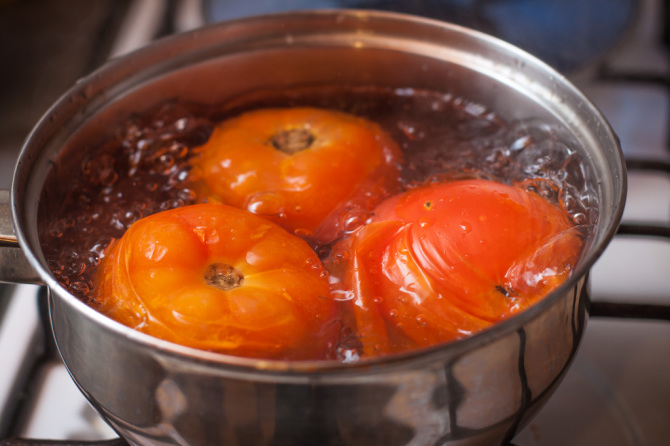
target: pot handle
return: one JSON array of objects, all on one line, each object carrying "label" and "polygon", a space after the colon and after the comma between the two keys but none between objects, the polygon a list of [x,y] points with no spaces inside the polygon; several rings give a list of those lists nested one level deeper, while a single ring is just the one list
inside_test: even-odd
[{"label": "pot handle", "polygon": [[32,267],[20,247],[16,235],[11,219],[10,204],[10,195],[8,190],[0,190],[0,282],[20,283],[31,284],[45,284]]},{"label": "pot handle", "polygon": [[[623,302],[591,301],[590,306],[590,315],[596,317],[643,319],[670,321],[670,305],[654,304],[643,304]],[[619,226],[616,236],[633,236],[658,237],[670,241],[670,225],[655,225],[632,223],[624,223]],[[631,160],[626,160],[627,170],[635,170],[650,171],[670,175],[670,163],[654,160]]]}]

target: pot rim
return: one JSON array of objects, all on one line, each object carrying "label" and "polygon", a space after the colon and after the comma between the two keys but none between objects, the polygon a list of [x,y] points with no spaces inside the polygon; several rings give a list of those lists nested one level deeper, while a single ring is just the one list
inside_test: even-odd
[{"label": "pot rim", "polygon": [[[382,11],[344,9],[324,10],[295,11],[254,16],[213,24],[194,30],[166,37],[128,54],[112,60],[80,80],[50,107],[27,137],[16,165],[11,191],[11,212],[19,245],[30,263],[49,288],[50,299],[61,299],[74,310],[82,313],[97,324],[150,353],[182,359],[187,358],[195,364],[226,368],[247,374],[266,375],[287,379],[314,378],[334,374],[374,374],[379,370],[434,362],[446,356],[455,358],[477,346],[487,344],[512,332],[518,327],[537,317],[584,278],[587,286],[589,269],[603,252],[614,235],[622,216],[626,195],[626,174],[625,163],[618,139],[602,113],[573,85],[562,75],[537,58],[514,46],[490,35],[451,23],[406,14]],[[284,17],[306,17],[333,16],[341,20],[351,19],[363,22],[371,20],[408,21],[425,26],[449,30],[489,44],[497,51],[503,50],[518,57],[526,66],[531,66],[549,76],[580,101],[600,127],[599,131],[616,146],[616,159],[608,161],[619,169],[621,194],[613,205],[614,212],[610,217],[610,224],[592,244],[569,279],[551,293],[530,308],[477,333],[456,341],[396,354],[360,359],[354,363],[345,363],[338,361],[294,361],[253,359],[205,351],[176,344],[145,334],[123,325],[103,315],[71,294],[60,285],[33,251],[23,226],[16,222],[22,222],[23,216],[19,211],[15,197],[22,196],[25,186],[17,179],[19,170],[28,152],[28,147],[41,139],[40,128],[53,124],[50,117],[72,103],[72,97],[84,94],[89,83],[125,64],[134,64],[157,52],[163,55],[161,61],[166,62],[168,50],[186,41],[194,41],[204,35],[215,33],[222,28],[262,22],[270,20],[275,21]],[[603,224],[600,217],[597,225]]]}]

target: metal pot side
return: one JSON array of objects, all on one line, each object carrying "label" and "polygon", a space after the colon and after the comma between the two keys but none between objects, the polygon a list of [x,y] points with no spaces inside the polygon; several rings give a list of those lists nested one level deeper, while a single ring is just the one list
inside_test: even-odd
[{"label": "metal pot side", "polygon": [[585,324],[587,295],[586,280],[582,278],[536,317],[486,342],[455,354],[447,347],[383,363],[315,371],[271,370],[248,372],[245,368],[180,356],[156,346],[128,345],[133,342],[68,306],[63,299],[51,298],[51,312],[60,351],[75,381],[99,412],[116,430],[133,444],[249,444],[408,445],[459,444],[487,445],[509,440],[542,406],[561,380],[577,350]]},{"label": "metal pot side", "polygon": [[[252,18],[214,26],[170,38],[112,62],[80,82],[47,113],[26,142],[15,173],[11,204],[17,239],[30,264],[50,289],[51,320],[59,350],[74,380],[103,417],[132,444],[359,444],[363,445],[498,444],[512,438],[549,397],[565,373],[577,349],[585,325],[588,296],[588,270],[610,240],[621,216],[625,194],[625,168],[616,137],[596,108],[566,80],[544,64],[512,46],[471,30],[439,22],[389,13],[353,11],[318,11]],[[258,89],[339,83],[438,89],[477,101],[509,119],[537,118],[561,125],[581,150],[598,188],[599,220],[574,278],[533,308],[468,339],[435,348],[353,364],[268,362],[229,357],[185,348],[146,336],[105,318],[66,292],[49,273],[39,246],[37,219],[46,177],[53,174],[54,159],[67,160],[69,151],[80,150],[84,141],[103,140],[121,118],[172,98],[217,103]]]}]

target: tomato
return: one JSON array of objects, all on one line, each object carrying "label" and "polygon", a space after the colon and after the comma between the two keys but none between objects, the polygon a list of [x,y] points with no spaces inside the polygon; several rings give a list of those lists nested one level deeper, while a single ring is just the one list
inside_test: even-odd
[{"label": "tomato", "polygon": [[222,122],[214,131],[207,143],[199,149],[199,155],[194,162],[204,185],[204,196],[211,202],[220,202],[256,213],[271,219],[285,228],[307,239],[322,243],[333,242],[343,231],[351,231],[366,220],[371,209],[399,185],[400,150],[391,138],[376,124],[361,118],[340,112],[307,107],[262,109],[249,112]]},{"label": "tomato", "polygon": [[335,342],[339,329],[336,319],[337,304],[330,298],[328,276],[319,259],[306,242],[259,216],[224,205],[200,204],[162,212],[137,221],[113,244],[102,261],[96,277],[96,305],[101,312],[126,325],[160,338],[191,347],[246,357],[292,359],[312,359],[325,358]]},{"label": "tomato", "polygon": [[335,246],[326,264],[335,279],[335,295],[348,297],[366,355],[384,354],[461,338],[487,327],[528,307],[562,283],[576,264],[583,243],[579,230],[573,225],[565,211],[533,192],[491,181],[476,179],[420,187],[386,200],[378,206],[370,223]]}]

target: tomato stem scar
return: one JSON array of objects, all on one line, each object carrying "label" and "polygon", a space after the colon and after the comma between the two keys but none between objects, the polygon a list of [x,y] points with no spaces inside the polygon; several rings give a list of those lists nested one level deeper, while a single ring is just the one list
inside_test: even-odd
[{"label": "tomato stem scar", "polygon": [[236,288],[242,285],[244,278],[242,272],[230,265],[222,263],[215,263],[210,265],[209,265],[205,271],[204,276],[207,285],[213,286],[225,291]]},{"label": "tomato stem scar", "polygon": [[274,148],[282,152],[290,155],[307,149],[311,146],[315,139],[315,137],[312,133],[305,129],[299,128],[285,130],[275,134],[270,141]]},{"label": "tomato stem scar", "polygon": [[517,296],[517,294],[514,290],[501,285],[496,285],[495,288],[497,292],[501,293],[504,297],[508,298]]}]

